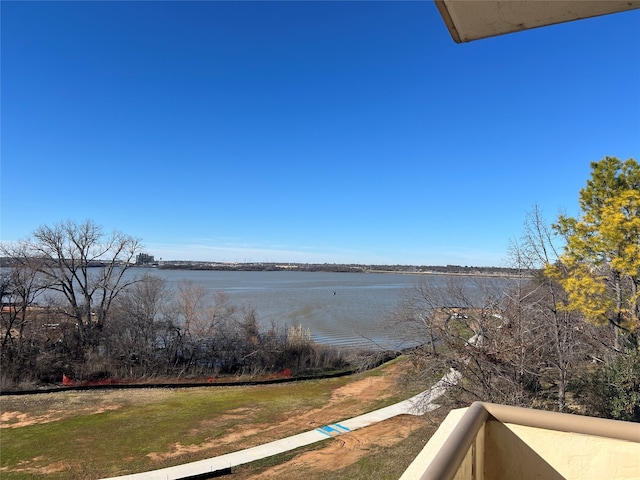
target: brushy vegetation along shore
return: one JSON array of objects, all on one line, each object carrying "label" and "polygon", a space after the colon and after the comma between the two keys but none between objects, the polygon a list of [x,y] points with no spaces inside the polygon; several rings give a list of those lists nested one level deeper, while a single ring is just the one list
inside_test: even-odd
[{"label": "brushy vegetation along shore", "polygon": [[[3,413],[0,470],[3,479],[39,478],[44,474],[53,479],[93,479],[160,468],[218,455],[260,444],[382,407],[402,399],[393,378],[399,359],[367,372],[349,377],[265,386],[182,389],[123,390],[108,392],[65,392],[31,396],[0,396],[0,405]],[[359,390],[346,391],[355,384],[359,384]]]},{"label": "brushy vegetation along shore", "polygon": [[368,352],[364,351],[353,351],[352,356],[352,362],[340,368],[326,369],[308,369],[293,376],[289,369],[271,374],[245,374],[202,377],[185,376],[179,377],[124,378],[120,379],[108,378],[92,381],[74,381],[67,378],[62,384],[46,385],[41,385],[34,389],[32,384],[11,385],[7,388],[0,385],[0,396],[7,395],[30,395],[72,391],[91,391],[125,389],[172,388],[195,388],[266,385],[342,377],[352,375],[372,369],[392,360],[401,354],[391,351]]},{"label": "brushy vegetation along shore", "polygon": [[[112,298],[109,308],[34,304],[35,297],[46,289],[44,285],[6,305],[0,314],[0,391],[30,390],[62,383],[83,385],[153,381],[196,379],[214,380],[218,377],[255,378],[281,374],[285,377],[309,377],[331,371],[357,370],[371,363],[371,358],[379,353],[319,344],[311,341],[311,332],[300,325],[279,326],[274,324],[268,327],[260,324],[255,308],[233,304],[223,292],[208,292],[203,286],[186,282],[173,291],[162,278],[147,275],[117,289],[111,285],[100,287],[111,293]],[[14,270],[11,276],[0,278],[0,285],[4,298],[24,289],[20,270]],[[85,284],[81,289],[93,291],[98,276]],[[63,291],[76,291],[76,286],[68,285]],[[35,270],[29,270],[30,274],[40,278]],[[82,305],[92,305],[90,298]],[[88,277],[96,274],[86,271]]]}]

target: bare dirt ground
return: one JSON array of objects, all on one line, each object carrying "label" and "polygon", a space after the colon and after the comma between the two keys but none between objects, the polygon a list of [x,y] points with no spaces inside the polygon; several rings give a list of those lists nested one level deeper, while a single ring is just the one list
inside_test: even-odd
[{"label": "bare dirt ground", "polygon": [[[163,396],[169,396],[170,392],[157,389],[142,389],[138,390],[111,390],[97,391],[92,394],[89,403],[85,393],[68,392],[52,393],[44,395],[36,395],[0,397],[0,429],[18,427],[57,421],[80,414],[95,414],[110,410],[117,410],[124,402],[145,404],[151,399],[159,399]],[[26,409],[31,413],[23,413]]]},{"label": "bare dirt ground", "polygon": [[276,479],[281,480],[305,477],[314,478],[320,474],[334,472],[354,464],[362,458],[376,453],[385,447],[392,447],[407,437],[417,428],[416,419],[408,416],[400,416],[337,437],[327,442],[320,448],[298,454],[294,458],[267,469],[259,473],[252,471],[244,472],[234,475],[233,479]]},{"label": "bare dirt ground", "polygon": [[[385,368],[383,375],[356,379],[333,391],[330,400],[318,408],[290,412],[287,419],[277,425],[246,422],[237,423],[233,430],[214,440],[192,445],[173,444],[167,451],[151,453],[148,457],[159,462],[182,456],[190,458],[214,456],[220,448],[233,451],[255,445],[258,437],[260,443],[278,439],[300,431],[300,427],[309,430],[370,411],[373,403],[397,394],[397,376],[403,365],[398,362]],[[406,438],[415,430],[424,427],[426,422],[413,416],[400,416],[329,440],[312,450],[301,452],[289,460],[258,473],[254,471],[241,471],[230,478],[296,478],[295,472],[302,472],[311,479],[321,473],[334,471],[350,465],[384,447],[391,447]],[[152,398],[156,401],[163,396],[169,396],[171,392],[155,389],[129,391],[109,391],[95,392],[90,403],[75,398],[67,392],[44,396],[16,397],[9,401],[2,399],[2,411],[0,415],[0,429],[11,428],[59,420],[80,413],[87,414],[116,410],[124,403],[138,402],[143,405]],[[246,409],[237,409],[225,413],[226,418],[251,418]],[[218,420],[202,421],[197,431],[205,432]],[[41,402],[27,414],[20,402]],[[66,395],[63,401],[59,395]]]}]

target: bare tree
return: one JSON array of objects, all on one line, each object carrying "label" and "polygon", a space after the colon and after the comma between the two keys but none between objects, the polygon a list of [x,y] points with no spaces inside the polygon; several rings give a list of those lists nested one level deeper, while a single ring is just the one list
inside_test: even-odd
[{"label": "bare tree", "polygon": [[557,263],[560,249],[558,238],[545,221],[539,208],[535,205],[525,219],[523,235],[520,242],[512,242],[509,249],[509,256],[515,268],[539,272],[521,288],[510,292],[508,299],[512,316],[516,310],[522,313],[529,328],[541,329],[542,335],[538,336],[538,347],[543,356],[544,362],[553,370],[547,374],[557,387],[557,407],[560,412],[566,410],[566,398],[571,372],[575,365],[588,355],[597,355],[606,342],[598,342],[595,330],[591,325],[585,323],[580,315],[561,307],[567,302],[567,293],[558,282],[544,274],[544,267],[555,263],[559,269],[563,267]]},{"label": "bare tree", "polygon": [[18,244],[12,251],[12,259],[14,263],[37,273],[49,289],[61,295],[66,304],[65,313],[76,323],[80,342],[82,346],[97,345],[99,334],[106,322],[111,304],[124,288],[135,281],[125,278],[125,272],[129,267],[141,247],[139,240],[119,232],[106,236],[101,227],[88,220],[81,223],[62,222],[51,227],[42,225],[33,234],[32,238]]},{"label": "bare tree", "polygon": [[527,372],[520,367],[527,362],[519,358],[529,353],[518,348],[508,347],[508,343],[522,344],[511,338],[513,330],[503,330],[505,314],[503,301],[505,291],[508,287],[506,279],[497,279],[457,276],[448,278],[425,276],[419,284],[405,294],[394,323],[394,329],[405,331],[418,346],[408,351],[423,381],[430,383],[440,378],[443,372],[453,369],[461,374],[461,379],[448,387],[458,393],[463,404],[476,399],[521,405],[528,405],[532,383]]},{"label": "bare tree", "polygon": [[[180,331],[180,351],[176,360],[183,363],[186,367],[200,363],[208,365],[215,363],[216,351],[222,351],[227,349],[230,342],[228,333],[229,325],[235,313],[235,307],[229,303],[228,298],[223,292],[215,292],[212,297],[208,291],[201,286],[185,280],[178,288],[175,305],[176,323]],[[219,361],[221,356],[217,355]]]},{"label": "bare tree", "polygon": [[0,295],[2,299],[2,311],[0,315],[0,330],[1,334],[0,347],[0,364],[3,380],[12,383],[33,373],[34,359],[30,358],[36,345],[41,338],[35,338],[39,327],[35,325],[39,312],[34,311],[33,306],[37,298],[41,295],[44,288],[37,275],[28,269],[17,266],[12,266],[0,276]]},{"label": "bare tree", "polygon": [[512,260],[522,273],[507,279],[496,280],[474,277],[451,277],[444,281],[438,277],[423,277],[423,281],[405,294],[401,307],[397,314],[395,329],[404,331],[418,346],[409,351],[424,377],[424,381],[432,382],[451,368],[460,373],[460,380],[450,387],[463,404],[477,399],[528,407],[534,402],[546,397],[549,383],[557,388],[556,404],[559,411],[565,410],[571,370],[593,348],[590,328],[576,315],[557,308],[557,303],[562,301],[563,290],[559,285],[532,268],[553,251],[538,212],[534,212],[527,227],[523,246],[512,244]]},{"label": "bare tree", "polygon": [[34,272],[18,265],[10,268],[9,271],[3,273],[0,278],[0,293],[2,300],[2,339],[0,343],[3,350],[21,340],[24,329],[26,325],[29,307],[33,306],[36,300],[46,288]]},{"label": "bare tree", "polygon": [[414,337],[421,346],[411,350],[417,364],[432,382],[442,372],[452,368],[460,373],[460,380],[450,388],[458,393],[463,404],[476,399],[523,406],[544,400],[555,387],[557,410],[564,411],[567,407],[567,395],[572,369],[588,355],[598,352],[598,346],[590,326],[578,315],[560,307],[567,295],[559,284],[543,274],[541,268],[558,257],[554,239],[539,210],[535,208],[527,218],[521,243],[514,242],[509,249],[512,267],[521,273],[493,284],[487,279],[453,277],[444,282],[437,277],[428,277],[406,295],[398,317],[400,328]]},{"label": "bare tree", "polygon": [[106,340],[109,347],[109,353],[114,357],[114,361],[128,368],[127,375],[141,375],[158,374],[164,359],[161,354],[161,339],[165,337],[163,330],[167,324],[168,308],[171,298],[165,280],[159,277],[151,275],[145,275],[135,284],[126,289],[115,301],[108,328],[108,334]]}]

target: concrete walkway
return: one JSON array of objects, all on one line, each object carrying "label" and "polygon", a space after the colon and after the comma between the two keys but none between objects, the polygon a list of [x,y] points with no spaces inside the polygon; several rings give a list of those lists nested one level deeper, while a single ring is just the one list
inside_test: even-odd
[{"label": "concrete walkway", "polygon": [[336,423],[258,446],[208,459],[162,469],[116,477],[102,480],[175,480],[193,477],[204,477],[209,474],[226,471],[235,466],[248,463],[295,449],[337,436],[402,414],[417,415],[422,415],[438,407],[433,402],[445,393],[449,386],[457,383],[460,377],[459,373],[453,369],[429,389],[409,399],[381,409]]}]

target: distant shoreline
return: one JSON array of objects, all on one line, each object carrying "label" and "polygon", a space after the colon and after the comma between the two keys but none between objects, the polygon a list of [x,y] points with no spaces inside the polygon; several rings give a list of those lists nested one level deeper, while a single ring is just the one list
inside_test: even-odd
[{"label": "distant shoreline", "polygon": [[438,275],[461,276],[498,277],[505,278],[510,277],[521,276],[530,277],[534,275],[535,271],[529,270],[517,273],[491,272],[471,272],[467,273],[463,272],[453,272],[431,271],[412,272],[398,271],[377,270],[368,272],[369,273],[392,274],[430,275]]},{"label": "distant shoreline", "polygon": [[[226,262],[180,261],[176,260],[166,261],[159,260],[146,263],[130,264],[123,263],[119,266],[131,268],[154,268],[166,270],[200,270],[223,271],[290,271],[313,272],[360,273],[393,274],[436,275],[480,276],[489,277],[512,277],[521,276],[532,277],[538,270],[521,270],[516,268],[487,266],[483,267],[471,266],[448,265],[444,266],[419,265],[337,264],[258,262],[246,263]],[[0,257],[0,268],[11,268],[13,264],[12,259],[8,257]],[[107,267],[108,262],[94,261],[86,266],[93,268]]]},{"label": "distant shoreline", "polygon": [[451,265],[443,266],[384,265],[340,264],[281,263],[269,263],[265,262],[245,263],[202,262],[190,261],[160,261],[153,264],[136,265],[136,267],[155,268],[167,270],[201,270],[224,271],[293,271],[316,272],[359,273],[390,274],[435,275],[448,275],[498,277],[533,276],[536,270],[521,270],[504,267],[475,267]]}]

